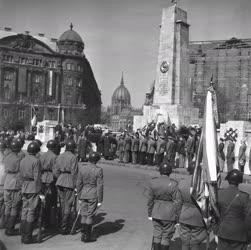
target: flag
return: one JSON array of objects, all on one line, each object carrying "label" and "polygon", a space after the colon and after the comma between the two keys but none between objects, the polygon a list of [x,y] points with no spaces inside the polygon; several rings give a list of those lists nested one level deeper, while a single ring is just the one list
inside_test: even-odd
[{"label": "flag", "polygon": [[35,127],[37,123],[37,117],[35,113],[33,117],[31,120],[31,127]]},{"label": "flag", "polygon": [[219,212],[217,206],[217,191],[220,181],[219,167],[218,158],[217,141],[217,137],[213,107],[213,96],[212,92],[208,89],[207,93],[204,114],[204,119],[202,131],[197,154],[195,168],[192,180],[190,192],[192,201],[193,201],[199,210],[202,216],[205,227],[208,228],[210,220],[208,218],[213,217],[219,218]]}]

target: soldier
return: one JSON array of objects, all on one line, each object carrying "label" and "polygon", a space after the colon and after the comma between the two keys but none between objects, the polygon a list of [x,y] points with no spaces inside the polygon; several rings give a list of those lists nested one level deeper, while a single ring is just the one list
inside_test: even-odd
[{"label": "soldier", "polygon": [[151,133],[150,131],[149,137],[147,149],[147,165],[153,166],[154,165],[153,160],[154,162],[154,155],[156,148],[156,142],[152,134]]},{"label": "soldier", "polygon": [[118,152],[119,162],[123,162],[124,152],[124,136],[122,135],[120,135],[118,141]]},{"label": "soldier", "polygon": [[148,141],[145,134],[142,134],[142,137],[140,138],[139,151],[139,161],[141,165],[145,165],[146,164],[146,160],[147,152]]},{"label": "soldier", "polygon": [[227,153],[226,157],[227,163],[227,168],[228,172],[232,170],[233,168],[233,167],[235,160],[235,143],[234,143],[232,138],[231,137],[228,145],[227,148]]},{"label": "soldier", "polygon": [[6,136],[8,137],[5,137],[4,141],[5,147],[4,155],[6,156],[10,153],[12,152],[10,148],[11,142],[12,142],[12,138],[10,136]]},{"label": "soldier", "polygon": [[56,173],[55,166],[57,155],[56,156],[57,146],[57,142],[53,140],[48,140],[47,145],[48,151],[43,154],[40,156],[40,160],[42,168],[42,193],[44,194],[45,198],[45,203],[44,216],[43,220],[45,228],[48,229],[52,228],[55,224],[55,219],[56,215],[55,211],[57,206],[57,194],[55,185],[56,181],[55,175]]},{"label": "soldier", "polygon": [[139,143],[139,134],[136,132],[132,140],[132,145],[131,149],[132,155],[132,162],[133,164],[137,164],[138,163],[138,159]]},{"label": "soldier", "polygon": [[22,202],[23,200],[22,208],[22,212],[20,229],[21,235],[21,242],[25,244],[29,244],[33,243],[32,236],[34,225],[36,210],[39,204],[39,194],[41,190],[41,165],[40,161],[36,156],[40,149],[38,144],[33,141],[28,146],[27,150],[28,154],[21,160],[20,167],[20,173],[22,184]]},{"label": "soldier", "polygon": [[164,162],[169,162],[174,169],[175,166],[175,160],[177,145],[176,147],[176,142],[175,138],[171,137],[173,136],[168,136],[168,141],[166,145],[166,150],[165,154],[166,153],[164,157]]},{"label": "soldier", "polygon": [[225,160],[224,145],[225,147],[224,143],[224,139],[222,138],[220,138],[220,142],[218,147],[219,153],[219,159],[220,171],[223,172],[224,170]]},{"label": "soldier", "polygon": [[87,166],[79,165],[79,171],[77,181],[77,190],[81,208],[81,231],[82,235],[80,241],[87,242],[91,241],[92,230],[93,218],[95,215],[97,208],[100,207],[103,201],[103,169],[99,167],[95,164],[100,160],[100,153],[94,152],[90,155],[89,162],[90,162]]},{"label": "soldier", "polygon": [[165,149],[166,149],[166,143],[165,136],[163,135],[159,135],[158,139],[156,143],[156,150],[155,161],[157,166],[160,166],[163,161]]},{"label": "soldier", "polygon": [[124,160],[123,158],[124,163],[129,163],[131,150],[131,143],[132,143],[130,135],[128,133],[125,135],[124,144]]},{"label": "soldier", "polygon": [[74,154],[76,147],[76,143],[72,140],[66,141],[66,148],[65,152],[58,156],[56,160],[56,175],[58,178],[56,184],[58,190],[58,194],[60,199],[61,211],[62,215],[61,228],[61,234],[65,235],[70,233],[70,218],[71,208],[74,202],[75,197],[74,188],[75,190],[78,168],[78,162],[77,158]]},{"label": "soldier", "polygon": [[179,219],[180,226],[179,228],[180,236],[182,243],[182,250],[199,250],[202,242],[206,239],[207,235],[207,230],[206,230],[202,220],[202,217],[198,209],[194,204],[191,199],[190,192],[191,181],[194,170],[195,164],[191,164],[187,169],[190,176],[184,179],[179,182],[179,189],[181,193],[182,201],[182,207]]},{"label": "soldier", "polygon": [[241,144],[241,145],[239,149],[238,160],[238,166],[240,171],[244,174],[244,169],[246,162],[246,151],[247,147],[244,139],[243,141],[242,139]]},{"label": "soldier", "polygon": [[89,153],[91,150],[92,146],[90,141],[86,138],[85,133],[86,132],[82,132],[81,136],[79,138],[77,143],[78,147],[78,149],[77,147],[79,160],[81,162],[86,162],[88,161],[86,157]]},{"label": "soldier", "polygon": [[6,148],[5,143],[2,141],[0,141],[0,229],[3,229],[5,226],[5,222],[4,209],[5,211],[4,202],[4,183],[5,177],[4,170],[4,166],[3,162],[4,158],[4,152]]},{"label": "soldier", "polygon": [[196,132],[194,128],[191,128],[190,131],[190,133],[186,143],[186,153],[188,160],[188,167],[189,167],[193,160],[195,153],[196,141],[195,143],[196,134],[195,134]]},{"label": "soldier", "polygon": [[184,168],[185,166],[186,148],[185,150],[186,142],[184,136],[181,135],[179,138],[179,140],[177,146],[177,152],[179,157],[178,160],[179,164],[179,168]]},{"label": "soldier", "polygon": [[22,160],[25,156],[24,150],[23,152],[22,149],[24,145],[25,141],[21,138],[23,137],[19,137],[17,138],[13,141],[17,141],[20,145],[20,153],[19,151],[18,155]]},{"label": "soldier", "polygon": [[17,219],[18,214],[18,210],[21,200],[21,182],[19,174],[20,164],[21,159],[18,155],[21,149],[21,144],[13,140],[11,143],[10,148],[12,152],[8,154],[5,158],[3,162],[5,170],[4,193],[5,215],[5,219],[6,227],[5,234],[9,236],[17,235],[15,231],[15,226]]},{"label": "soldier", "polygon": [[246,216],[247,216],[249,208],[248,204],[249,202],[249,194],[243,192],[238,189],[238,185],[243,182],[243,175],[238,169],[234,169],[227,173],[226,179],[230,185],[225,189],[219,189],[218,194],[218,205],[220,213],[220,219],[218,231],[218,244],[217,249],[220,250],[242,249],[246,249],[247,245],[247,225],[245,225]]},{"label": "soldier", "polygon": [[178,183],[170,178],[169,177],[172,171],[172,166],[167,163],[162,163],[160,167],[160,177],[152,179],[149,186],[148,201],[147,205],[148,207],[148,217],[153,223],[153,250],[168,250],[169,248],[170,242],[175,232],[175,224],[177,223],[180,210],[181,206],[181,197],[180,193],[178,189]]},{"label": "soldier", "polygon": [[103,155],[106,160],[110,160],[111,154],[111,144],[109,136],[110,136],[110,135],[109,131],[108,133],[106,133],[102,140],[103,144]]}]

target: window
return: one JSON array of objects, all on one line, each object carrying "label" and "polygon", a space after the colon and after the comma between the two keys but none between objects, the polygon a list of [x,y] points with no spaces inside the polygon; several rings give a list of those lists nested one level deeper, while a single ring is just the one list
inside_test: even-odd
[{"label": "window", "polygon": [[36,83],[40,83],[42,80],[42,76],[38,74],[35,74],[34,77],[34,82]]},{"label": "window", "polygon": [[81,70],[81,65],[77,65],[77,71],[81,72],[82,68]]},{"label": "window", "polygon": [[71,77],[67,77],[66,80],[66,85],[71,86],[73,85],[73,79]]},{"label": "window", "polygon": [[49,64],[49,68],[56,68],[56,62],[54,61],[50,61],[48,62]]},{"label": "window", "polygon": [[4,76],[4,80],[7,81],[13,81],[14,75],[14,73],[10,71],[5,71]]},{"label": "window", "polygon": [[25,111],[20,109],[18,111],[18,116],[19,120],[22,119],[26,118],[25,117]]},{"label": "window", "polygon": [[42,60],[38,59],[33,59],[33,65],[36,66],[41,66]]},{"label": "window", "polygon": [[5,119],[7,119],[9,115],[9,113],[7,109],[3,109],[3,115]]},{"label": "window", "polygon": [[73,64],[71,64],[71,70],[74,71],[75,71],[75,65]]},{"label": "window", "polygon": [[69,70],[71,70],[71,64],[69,63],[66,64],[66,69]]},{"label": "window", "polygon": [[9,55],[4,55],[3,57],[4,61],[11,63],[13,63],[13,56]]},{"label": "window", "polygon": [[19,63],[22,64],[26,64],[28,60],[27,58],[20,57],[19,59]]},{"label": "window", "polygon": [[77,87],[81,88],[82,86],[82,79],[78,79],[77,82]]}]

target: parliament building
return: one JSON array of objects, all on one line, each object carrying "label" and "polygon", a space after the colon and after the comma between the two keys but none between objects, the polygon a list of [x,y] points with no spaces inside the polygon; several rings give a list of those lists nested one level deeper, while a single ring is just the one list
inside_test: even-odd
[{"label": "parliament building", "polygon": [[0,127],[8,126],[29,127],[32,118],[36,113],[38,121],[47,120],[55,120],[62,123],[83,124],[98,123],[100,119],[101,105],[101,94],[99,89],[89,62],[84,53],[84,43],[80,35],[74,30],[71,23],[70,29],[66,31],[57,39],[51,38],[46,38],[41,32],[36,36],[30,35],[28,31],[23,34],[18,34],[7,28],[0,30],[0,115]]}]

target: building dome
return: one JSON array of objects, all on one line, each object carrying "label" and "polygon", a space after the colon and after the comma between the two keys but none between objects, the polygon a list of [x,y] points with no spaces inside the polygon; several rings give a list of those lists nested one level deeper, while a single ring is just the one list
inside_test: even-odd
[{"label": "building dome", "polygon": [[73,30],[73,26],[71,23],[70,28],[70,29],[64,32],[59,38],[58,43],[59,51],[62,53],[67,54],[71,54],[78,55],[82,54],[84,47],[84,43],[81,37],[77,32]]},{"label": "building dome", "polygon": [[127,107],[131,105],[131,99],[130,94],[128,90],[124,85],[123,74],[122,76],[120,86],[116,88],[112,96],[112,105],[117,104],[122,104],[122,106],[127,106]]}]

